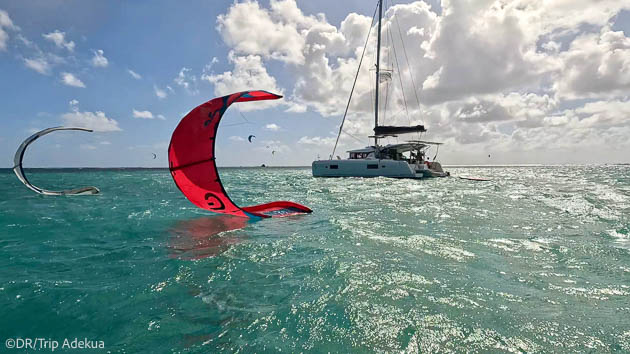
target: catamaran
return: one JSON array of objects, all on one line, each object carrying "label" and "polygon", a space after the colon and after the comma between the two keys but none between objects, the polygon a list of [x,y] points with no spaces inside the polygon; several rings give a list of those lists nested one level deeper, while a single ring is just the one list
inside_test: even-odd
[{"label": "catamaran", "polygon": [[[359,149],[348,151],[349,155],[347,159],[333,158],[342,130],[359,73],[363,56],[361,58],[353,86],[333,152],[328,160],[317,160],[312,163],[312,173],[314,177],[373,177],[412,178],[417,179],[429,177],[445,177],[451,175],[444,171],[440,163],[435,160],[439,146],[443,143],[420,140],[411,140],[401,143],[382,145],[378,143],[380,139],[411,133],[423,133],[427,131],[423,125],[407,126],[395,126],[379,125],[379,87],[381,83],[392,78],[392,70],[381,70],[380,62],[382,17],[383,13],[382,7],[383,1],[379,0],[378,7],[378,26],[376,60],[376,73],[374,123],[374,135],[368,137],[374,139],[374,145]],[[426,155],[430,147],[435,147],[436,153],[432,160]],[[365,55],[365,46],[363,51]]]}]

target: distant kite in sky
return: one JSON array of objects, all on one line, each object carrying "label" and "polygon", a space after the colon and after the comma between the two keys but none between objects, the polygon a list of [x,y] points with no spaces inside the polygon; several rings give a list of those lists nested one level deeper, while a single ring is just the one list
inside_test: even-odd
[{"label": "distant kite in sky", "polygon": [[289,201],[279,201],[247,207],[239,207],[230,198],[222,185],[216,165],[215,140],[221,118],[229,106],[236,102],[244,102],[277,99],[283,97],[264,91],[245,91],[213,99],[195,108],[182,119],[174,131],[172,135],[168,151],[169,167],[171,174],[180,191],[194,204],[200,208],[219,213],[252,218],[259,218],[280,217],[313,212],[308,207]]},{"label": "distant kite in sky", "polygon": [[156,159],[157,157],[158,156],[154,153],[152,153],[153,157],[153,159]]},{"label": "distant kite in sky", "polygon": [[39,194],[46,195],[83,195],[96,194],[100,192],[98,188],[92,186],[60,191],[53,191],[40,188],[31,184],[25,176],[23,168],[23,158],[26,150],[29,145],[36,140],[41,137],[52,132],[60,130],[73,130],[91,132],[93,131],[89,129],[64,127],[55,127],[42,130],[34,134],[28,138],[20,145],[15,154],[14,159],[14,165],[13,170],[18,178],[25,186]]},{"label": "distant kite in sky", "polygon": [[250,143],[252,142],[252,138],[255,138],[255,135],[249,135],[249,137],[247,138]]}]

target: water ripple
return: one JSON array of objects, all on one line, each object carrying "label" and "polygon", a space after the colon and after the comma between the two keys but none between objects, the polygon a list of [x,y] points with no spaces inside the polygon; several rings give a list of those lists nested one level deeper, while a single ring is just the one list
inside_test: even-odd
[{"label": "water ripple", "polygon": [[38,172],[31,175],[42,185],[98,185],[103,194],[93,197],[55,198],[36,196],[22,186],[9,171],[0,172],[0,304],[4,310],[0,330],[8,336],[30,334],[52,337],[86,336],[105,341],[108,350],[119,352],[160,351],[167,347],[177,352],[306,352],[601,352],[630,351],[630,168],[618,166],[544,166],[534,167],[451,168],[452,175],[485,176],[492,181],[477,182],[451,178],[415,181],[378,178],[315,179],[303,168],[223,169],[222,179],[232,199],[242,206],[277,200],[293,200],[313,208],[314,214],[256,222],[212,215],[194,207],[179,193],[167,171],[110,171]]}]

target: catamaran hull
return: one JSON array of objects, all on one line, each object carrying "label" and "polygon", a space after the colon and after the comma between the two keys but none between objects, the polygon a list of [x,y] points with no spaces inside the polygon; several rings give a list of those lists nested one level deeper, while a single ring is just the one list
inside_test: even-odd
[{"label": "catamaran hull", "polygon": [[424,173],[420,172],[416,173],[414,166],[410,166],[406,161],[367,159],[348,160],[321,160],[312,162],[312,172],[314,177],[378,177],[407,178],[420,179],[424,177]]}]

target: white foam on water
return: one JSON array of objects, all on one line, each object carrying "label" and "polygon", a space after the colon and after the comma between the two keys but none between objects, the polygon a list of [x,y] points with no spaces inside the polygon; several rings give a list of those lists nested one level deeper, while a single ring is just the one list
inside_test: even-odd
[{"label": "white foam on water", "polygon": [[563,287],[551,284],[549,284],[549,288],[553,290],[558,290],[568,295],[585,297],[587,298],[599,300],[607,300],[611,297],[624,296],[630,296],[630,291],[621,289],[618,287],[609,287],[601,288],[593,287],[589,288],[581,287]]}]

